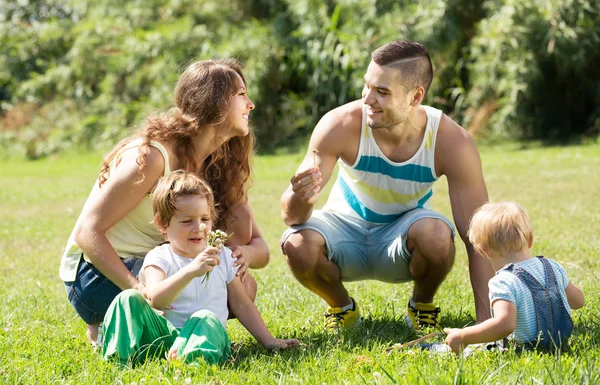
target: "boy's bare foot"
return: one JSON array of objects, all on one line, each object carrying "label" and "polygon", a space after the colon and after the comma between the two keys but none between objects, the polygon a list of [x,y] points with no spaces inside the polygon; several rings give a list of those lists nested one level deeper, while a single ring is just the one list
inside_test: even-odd
[{"label": "boy's bare foot", "polygon": [[94,324],[90,325],[87,325],[87,329],[86,334],[88,341],[93,345],[91,346],[97,347],[97,342],[99,324]]}]

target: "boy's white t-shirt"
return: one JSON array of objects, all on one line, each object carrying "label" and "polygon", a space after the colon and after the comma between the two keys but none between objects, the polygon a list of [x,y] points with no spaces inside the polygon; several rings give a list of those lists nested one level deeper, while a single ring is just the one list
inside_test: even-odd
[{"label": "boy's white t-shirt", "polygon": [[[227,286],[235,277],[237,268],[233,266],[234,261],[231,255],[231,250],[224,246],[220,254],[220,265],[214,268],[207,281],[202,282],[205,277],[196,277],[186,286],[172,304],[172,309],[165,310],[165,316],[176,328],[182,328],[186,321],[198,310],[205,309],[214,313],[225,327],[229,313],[227,305]],[[179,256],[171,250],[170,243],[153,248],[146,256],[139,276],[140,281],[146,283],[144,272],[146,267],[152,265],[158,267],[166,273],[166,277],[170,277],[193,261],[193,259]]]}]

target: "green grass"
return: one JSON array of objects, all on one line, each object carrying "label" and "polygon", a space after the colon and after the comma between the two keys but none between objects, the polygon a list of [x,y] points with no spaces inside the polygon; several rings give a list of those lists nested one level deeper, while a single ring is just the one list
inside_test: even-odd
[{"label": "green grass", "polygon": [[[262,231],[271,249],[271,262],[267,268],[253,272],[259,284],[257,305],[271,331],[277,336],[298,338],[304,342],[304,347],[293,351],[267,352],[235,321],[229,322],[228,329],[236,351],[233,360],[218,368],[205,365],[186,367],[162,360],[150,362],[139,368],[123,370],[102,360],[86,342],[84,325],[67,302],[62,282],[57,276],[61,251],[99,169],[101,154],[67,154],[56,158],[32,162],[6,159],[0,166],[0,383],[141,384],[185,384],[189,383],[332,384],[593,384],[600,383],[600,321],[599,289],[600,271],[600,145],[596,145],[521,149],[514,145],[481,148],[482,160],[491,200],[517,200],[527,207],[534,223],[536,237],[533,252],[558,260],[566,267],[571,281],[583,288],[587,303],[582,310],[574,312],[575,328],[571,351],[558,356],[533,353],[477,354],[465,359],[413,350],[387,355],[384,349],[393,343],[417,338],[402,322],[412,284],[393,285],[370,281],[347,284],[350,292],[360,302],[365,320],[361,326],[338,337],[322,330],[322,319],[325,303],[298,284],[292,276],[279,249],[278,240],[285,227],[280,218],[279,198],[301,158],[300,154],[256,158],[254,184],[250,191],[250,201]],[[435,298],[442,309],[443,326],[462,326],[474,321],[474,309],[464,248],[459,240],[455,266]],[[433,207],[450,217],[450,211],[445,180],[436,185]]]}]

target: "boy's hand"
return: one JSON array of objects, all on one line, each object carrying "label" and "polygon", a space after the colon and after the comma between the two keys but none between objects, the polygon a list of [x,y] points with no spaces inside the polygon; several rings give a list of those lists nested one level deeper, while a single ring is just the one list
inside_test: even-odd
[{"label": "boy's hand", "polygon": [[208,247],[197,256],[192,263],[195,271],[198,277],[205,275],[207,272],[211,272],[214,268],[220,264],[220,257],[219,257],[221,250],[215,247]]},{"label": "boy's hand", "polygon": [[236,245],[231,247],[232,252],[231,256],[236,260],[233,265],[234,267],[239,266],[238,270],[235,275],[240,277],[241,281],[244,281],[245,277],[246,277],[250,262],[249,258],[243,253],[243,246]]},{"label": "boy's hand", "polygon": [[299,340],[293,339],[282,339],[274,338],[264,344],[265,348],[270,350],[295,348],[301,344]]},{"label": "boy's hand", "polygon": [[451,347],[452,351],[456,354],[460,353],[464,348],[464,342],[462,329],[452,328],[444,328],[443,332],[444,331],[447,335],[446,340],[445,338],[445,343]]}]

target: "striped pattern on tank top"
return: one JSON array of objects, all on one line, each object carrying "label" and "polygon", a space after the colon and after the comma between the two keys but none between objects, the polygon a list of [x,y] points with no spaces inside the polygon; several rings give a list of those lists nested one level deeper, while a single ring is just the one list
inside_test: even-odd
[{"label": "striped pattern on tank top", "polygon": [[432,194],[432,185],[438,178],[435,172],[434,159],[436,136],[442,112],[429,106],[423,106],[428,118],[424,138],[417,152],[407,161],[399,163],[389,160],[378,147],[373,137],[372,130],[367,124],[365,107],[363,107],[361,137],[357,159],[353,165],[348,165],[339,158],[338,162],[339,168],[338,176],[323,210],[351,216],[375,223],[389,223],[399,218],[402,214],[415,208],[429,208],[428,204]]}]

